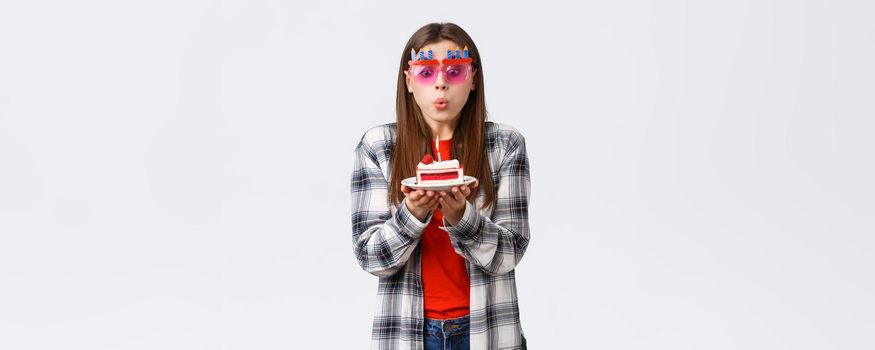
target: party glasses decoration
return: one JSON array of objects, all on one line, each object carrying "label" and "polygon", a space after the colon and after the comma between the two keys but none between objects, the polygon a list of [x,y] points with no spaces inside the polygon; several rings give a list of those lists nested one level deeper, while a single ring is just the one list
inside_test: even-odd
[{"label": "party glasses decoration", "polygon": [[441,61],[434,59],[431,48],[421,49],[418,54],[415,50],[411,49],[411,60],[408,62],[410,66],[408,73],[413,76],[415,82],[427,85],[433,85],[437,78],[438,73],[443,73],[444,79],[447,83],[455,84],[465,82],[472,72],[472,65],[473,59],[468,56],[468,49],[466,45],[463,50],[456,48],[456,50],[447,49],[447,57]]},{"label": "party glasses decoration", "polygon": [[409,68],[409,74],[412,75],[415,82],[424,85],[433,85],[436,81],[438,73],[442,73],[445,81],[452,84],[462,83],[467,80],[472,71],[472,66],[469,64],[452,64],[448,65],[414,65]]}]

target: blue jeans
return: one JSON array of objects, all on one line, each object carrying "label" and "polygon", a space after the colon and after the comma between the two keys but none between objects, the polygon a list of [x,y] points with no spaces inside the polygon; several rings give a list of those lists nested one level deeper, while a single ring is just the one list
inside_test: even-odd
[{"label": "blue jeans", "polygon": [[469,350],[469,316],[464,316],[455,319],[439,320],[425,318],[424,345],[424,350]]}]

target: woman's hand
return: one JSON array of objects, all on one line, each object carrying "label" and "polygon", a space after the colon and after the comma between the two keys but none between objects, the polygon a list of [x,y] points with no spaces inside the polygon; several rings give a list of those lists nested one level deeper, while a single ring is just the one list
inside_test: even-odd
[{"label": "woman's hand", "polygon": [[477,187],[478,183],[474,181],[471,186],[467,185],[456,186],[452,187],[450,191],[441,191],[439,195],[439,209],[450,225],[456,226],[461,219],[464,213],[466,205],[466,199],[473,189]]},{"label": "woman's hand", "polygon": [[436,208],[439,203],[438,200],[439,196],[434,191],[414,190],[402,184],[401,189],[405,196],[405,202],[408,209],[420,222],[424,221],[430,211]]}]

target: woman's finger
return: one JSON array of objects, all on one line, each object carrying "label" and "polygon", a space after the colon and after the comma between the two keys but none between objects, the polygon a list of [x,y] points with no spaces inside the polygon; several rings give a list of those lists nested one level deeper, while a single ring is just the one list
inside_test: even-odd
[{"label": "woman's finger", "polygon": [[452,187],[452,197],[457,201],[464,200],[464,196],[462,195],[461,191],[458,187],[454,187],[453,189]]},{"label": "woman's finger", "polygon": [[404,195],[412,201],[417,201],[419,198],[417,191],[411,191],[407,193]]},{"label": "woman's finger", "polygon": [[449,196],[443,196],[445,197],[441,197],[439,200],[440,205],[445,208],[450,207],[452,207],[451,201],[449,198]]},{"label": "woman's finger", "polygon": [[430,196],[429,193],[432,191],[428,191],[428,192],[421,196],[419,202],[424,206],[431,202],[434,197],[434,196],[433,192]]},{"label": "woman's finger", "polygon": [[444,200],[448,200],[452,198],[452,195],[446,191],[441,191],[440,193],[440,197],[444,199]]},{"label": "woman's finger", "polygon": [[471,192],[470,188],[467,186],[462,186],[461,190],[464,197],[467,197]]},{"label": "woman's finger", "polygon": [[433,197],[429,203],[429,206],[436,206],[440,203],[439,201],[440,197],[438,196],[433,196]]},{"label": "woman's finger", "polygon": [[418,201],[425,197],[425,192],[422,190],[413,190],[407,195],[414,201]]},{"label": "woman's finger", "polygon": [[447,195],[441,199],[441,203],[444,207],[449,208],[451,208],[455,210],[459,208],[460,206],[459,202],[450,195]]},{"label": "woman's finger", "polygon": [[449,203],[451,203],[455,201],[455,195],[451,190],[447,192],[445,197],[443,198]]},{"label": "woman's finger", "polygon": [[452,189],[448,192],[444,192],[442,197],[443,203],[444,203],[449,206],[454,207],[456,206],[456,201],[457,201],[452,192],[451,193]]}]

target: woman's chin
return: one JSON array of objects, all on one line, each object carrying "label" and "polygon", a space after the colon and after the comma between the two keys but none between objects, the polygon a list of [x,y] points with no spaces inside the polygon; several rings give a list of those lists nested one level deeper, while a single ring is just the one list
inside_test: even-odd
[{"label": "woman's chin", "polygon": [[447,121],[453,119],[458,112],[453,110],[447,109],[440,110],[432,107],[431,114],[433,119],[440,121]]}]

